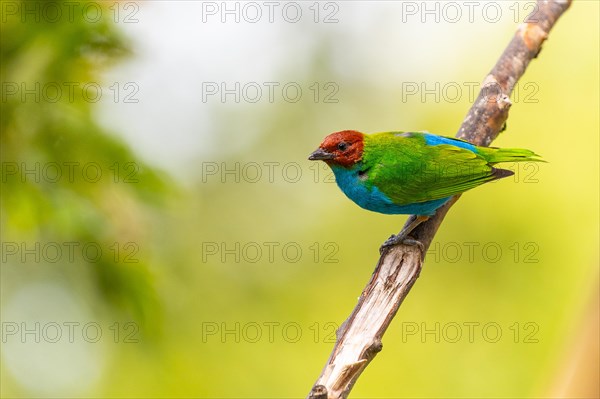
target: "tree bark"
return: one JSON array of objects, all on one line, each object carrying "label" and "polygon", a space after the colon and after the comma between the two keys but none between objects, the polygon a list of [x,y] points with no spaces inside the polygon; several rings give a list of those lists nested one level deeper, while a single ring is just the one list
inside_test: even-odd
[{"label": "tree bark", "polygon": [[[384,251],[367,285],[364,289],[354,310],[338,330],[336,343],[326,364],[308,396],[309,399],[330,399],[347,398],[358,378],[378,352],[382,350],[382,337],[421,272],[424,255],[418,246],[399,245]],[[559,18],[570,6],[571,0],[538,0],[534,11],[519,28],[493,68],[484,80],[479,94],[460,127],[456,137],[481,146],[489,146],[505,125],[511,104],[509,97],[515,85],[524,73],[531,60],[537,57],[549,32]],[[447,212],[460,196],[456,196],[437,211],[434,216],[417,227],[411,235],[423,244],[425,254]]]}]

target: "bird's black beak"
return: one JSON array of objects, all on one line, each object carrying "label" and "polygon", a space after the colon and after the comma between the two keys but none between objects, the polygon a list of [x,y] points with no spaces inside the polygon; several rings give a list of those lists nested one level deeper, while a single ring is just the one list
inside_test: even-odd
[{"label": "bird's black beak", "polygon": [[332,154],[326,151],[321,148],[319,148],[313,152],[308,158],[308,160],[330,160],[334,158],[334,154]]}]

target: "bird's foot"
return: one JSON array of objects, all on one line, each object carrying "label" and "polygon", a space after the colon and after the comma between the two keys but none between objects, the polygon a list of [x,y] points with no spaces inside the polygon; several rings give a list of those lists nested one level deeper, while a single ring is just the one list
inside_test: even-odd
[{"label": "bird's foot", "polygon": [[404,228],[399,234],[390,236],[390,238],[384,242],[380,248],[380,254],[382,255],[388,249],[394,246],[401,244],[417,246],[420,250],[423,257],[425,253],[425,247],[422,242],[408,236],[419,225],[425,221],[429,219],[429,216],[419,215],[412,215],[407,222]]},{"label": "bird's foot", "polygon": [[389,238],[381,245],[380,250],[380,254],[383,255],[385,251],[394,246],[402,244],[407,245],[413,246],[417,246],[424,255],[425,251],[425,248],[423,243],[415,239],[403,234],[399,234],[397,235],[393,235]]}]

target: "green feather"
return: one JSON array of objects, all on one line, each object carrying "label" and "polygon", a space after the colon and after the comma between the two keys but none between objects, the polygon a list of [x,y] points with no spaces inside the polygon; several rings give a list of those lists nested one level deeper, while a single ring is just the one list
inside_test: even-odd
[{"label": "green feather", "polygon": [[539,158],[539,156],[532,151],[525,149],[504,148],[486,147],[477,147],[478,153],[491,164],[503,162],[521,162],[526,161],[547,162]]},{"label": "green feather", "polygon": [[397,204],[407,204],[444,198],[461,193],[487,182],[512,175],[511,171],[494,168],[493,163],[504,162],[539,161],[536,154],[528,150],[520,149],[506,149],[475,147],[476,152],[449,144],[430,145],[426,143],[425,135],[420,133],[385,132],[365,136],[362,163],[362,169],[367,171],[365,183],[369,188],[375,186]]}]

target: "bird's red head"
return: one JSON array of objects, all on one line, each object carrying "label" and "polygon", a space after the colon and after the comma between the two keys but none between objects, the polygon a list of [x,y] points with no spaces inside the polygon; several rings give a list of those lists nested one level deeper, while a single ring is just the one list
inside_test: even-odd
[{"label": "bird's red head", "polygon": [[329,134],[323,141],[317,150],[309,156],[308,160],[322,160],[329,164],[335,164],[346,167],[350,167],[362,159],[364,142],[363,138],[364,134],[357,131],[349,130]]}]

